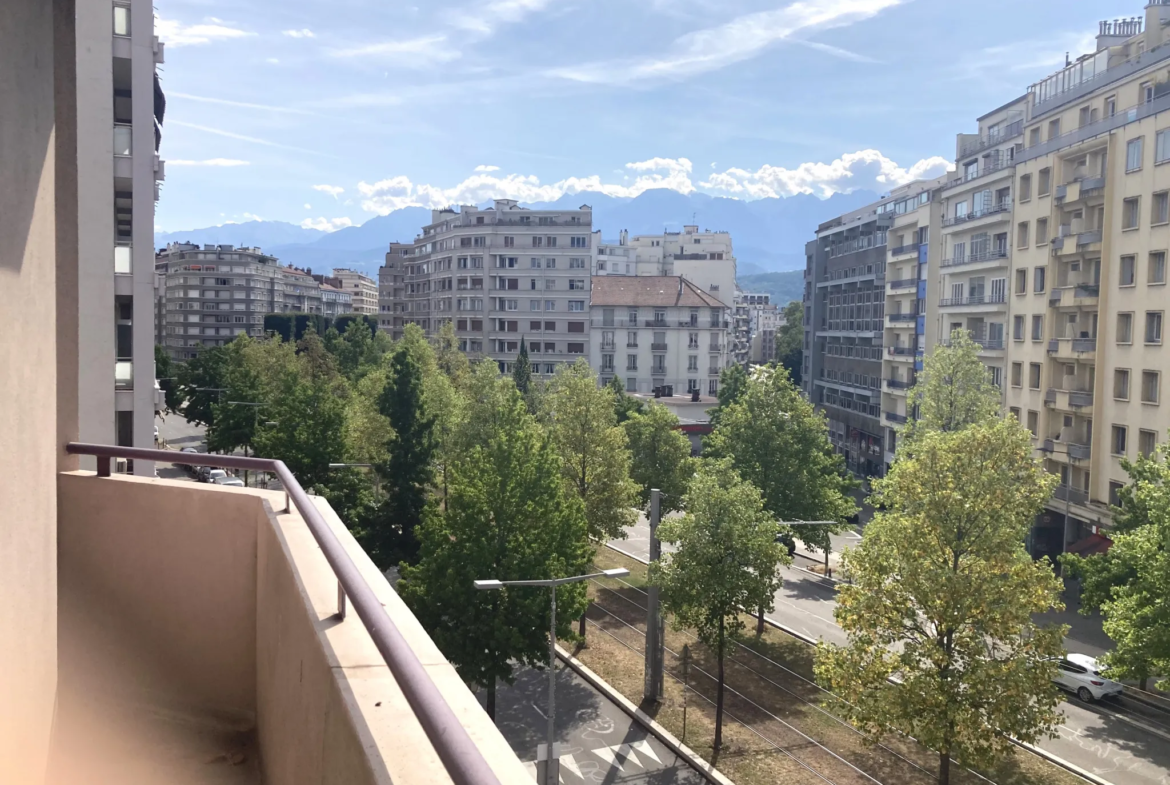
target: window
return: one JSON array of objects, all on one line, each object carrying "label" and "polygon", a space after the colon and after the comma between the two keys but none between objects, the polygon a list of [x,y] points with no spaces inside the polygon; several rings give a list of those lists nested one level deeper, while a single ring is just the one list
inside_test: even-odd
[{"label": "window", "polygon": [[1150,103],[1154,97],[1154,88],[1152,82],[1144,82],[1140,85],[1141,95],[1143,103]]},{"label": "window", "polygon": [[1122,456],[1126,455],[1127,426],[1113,425],[1111,432],[1111,450],[1112,454]]},{"label": "window", "polygon": [[1157,442],[1157,435],[1155,431],[1147,430],[1139,430],[1139,439],[1138,450],[1141,456],[1151,457],[1155,451]]},{"label": "window", "polygon": [[569,247],[582,248],[588,247],[588,237],[582,236],[575,236],[570,238],[571,242]]},{"label": "window", "polygon": [[1019,422],[1021,418],[1021,409],[1018,407],[1009,407],[1009,413]]},{"label": "window", "polygon": [[542,266],[540,257],[530,257],[530,267],[537,269]]},{"label": "window", "polygon": [[1023,315],[1016,315],[1013,319],[1013,340],[1020,341],[1024,340],[1024,330],[1025,320]]},{"label": "window", "polygon": [[1155,158],[1155,164],[1162,163],[1170,159],[1170,130],[1163,130],[1156,133]]},{"label": "window", "polygon": [[637,381],[636,377],[628,377],[626,381],[626,390],[632,392],[637,392]]},{"label": "window", "polygon": [[633,354],[629,354],[627,357],[627,363],[626,370],[637,370],[637,355]]},{"label": "window", "polygon": [[1119,285],[1123,287],[1135,286],[1135,273],[1136,257],[1132,255],[1121,256],[1119,271]]},{"label": "window", "polygon": [[688,371],[694,372],[698,371],[698,355],[688,355]]},{"label": "window", "polygon": [[537,332],[541,331],[541,321],[530,321],[530,331]]},{"label": "window", "polygon": [[585,265],[585,259],[580,257],[571,257],[569,260],[569,269],[584,269]]},{"label": "window", "polygon": [[539,236],[534,236],[531,238],[532,242],[532,247],[543,247],[543,237]]},{"label": "window", "polygon": [[1032,128],[1029,132],[1029,147],[1033,147],[1040,144],[1041,138],[1040,139],[1041,130],[1039,126]]},{"label": "window", "polygon": [[544,324],[544,331],[549,332],[555,332],[556,328],[556,321],[545,321]]},{"label": "window", "polygon": [[130,8],[123,5],[113,5],[113,31],[114,35],[127,36],[131,35],[130,20]]},{"label": "window", "polygon": [[569,290],[585,290],[585,283],[584,279],[571,279],[569,282]]},{"label": "window", "polygon": [[1109,481],[1109,505],[1116,506],[1120,505],[1120,499],[1119,492],[1124,487],[1123,483],[1115,481]]},{"label": "window", "polygon": [[1162,319],[1163,313],[1159,311],[1158,312],[1146,311],[1145,334],[1145,343],[1150,344],[1160,344],[1162,340]]},{"label": "window", "polygon": [[570,300],[568,304],[568,310],[571,312],[583,312],[585,309],[585,302],[581,300]]},{"label": "window", "polygon": [[546,236],[545,241],[546,247],[553,248],[557,247],[557,237],[553,236]]},{"label": "window", "polygon": [[1037,245],[1045,245],[1048,241],[1048,218],[1039,218],[1036,222],[1036,236],[1035,240]]},{"label": "window", "polygon": [[544,265],[546,269],[556,269],[556,258],[546,257],[544,260]]},{"label": "window", "polygon": [[567,343],[567,352],[571,354],[584,354],[584,343]]},{"label": "window", "polygon": [[1030,363],[1029,370],[1029,389],[1038,390],[1040,389],[1041,374],[1041,367],[1040,363]]},{"label": "window", "polygon": [[1024,202],[1031,200],[1032,174],[1025,174],[1020,177],[1018,191],[1018,195],[1019,201]]},{"label": "window", "polygon": [[1011,385],[1014,387],[1022,387],[1022,378],[1023,366],[1022,362],[1013,362],[1011,368]]},{"label": "window", "polygon": [[556,301],[552,300],[544,300],[544,311],[556,311]]},{"label": "window", "polygon": [[1027,427],[1034,439],[1038,433],[1038,419],[1039,415],[1037,411],[1029,410],[1027,416]]},{"label": "window", "polygon": [[567,331],[570,333],[585,333],[585,322],[578,322],[571,321],[567,323]]},{"label": "window", "polygon": [[1142,164],[1143,144],[1144,137],[1138,137],[1127,142],[1126,151],[1126,169],[1127,173],[1136,171],[1141,169]]},{"label": "window", "polygon": [[1132,341],[1133,313],[1118,313],[1117,332],[1116,342],[1119,344],[1130,344]]},{"label": "window", "polygon": [[1017,229],[1017,248],[1024,248],[1028,247],[1029,241],[1029,222],[1025,221],[1019,223]]},{"label": "window", "polygon": [[1033,315],[1031,325],[1031,337],[1032,341],[1041,341],[1043,338],[1043,315]]},{"label": "window", "polygon": [[514,247],[515,242],[515,238],[512,236],[506,236],[502,239],[504,239],[504,247]]},{"label": "window", "polygon": [[1143,403],[1159,404],[1160,392],[1160,372],[1148,370],[1143,370],[1142,375],[1141,399]]},{"label": "window", "polygon": [[1038,196],[1046,196],[1050,194],[1051,188],[1051,172],[1050,168],[1044,168],[1039,171],[1038,190]]},{"label": "window", "polygon": [[1046,283],[1046,268],[1042,266],[1040,267],[1036,267],[1034,271],[1034,292],[1038,293],[1042,293],[1045,291]]},{"label": "window", "polygon": [[1164,191],[1153,193],[1152,202],[1151,224],[1160,225],[1170,223],[1170,192]]},{"label": "window", "polygon": [[1117,368],[1114,373],[1113,396],[1115,400],[1129,400],[1129,395],[1130,371],[1126,369]]},{"label": "window", "polygon": [[1123,200],[1123,230],[1130,230],[1138,228],[1139,224],[1140,197],[1130,197]]},{"label": "window", "polygon": [[541,310],[541,302],[543,301],[537,300],[530,300],[530,311],[534,311],[537,312]]},{"label": "window", "polygon": [[1049,121],[1048,128],[1047,139],[1052,140],[1060,136],[1061,123],[1059,118]]},{"label": "window", "polygon": [[1148,261],[1147,284],[1165,284],[1166,266],[1166,251],[1154,251],[1149,254]]},{"label": "window", "polygon": [[1015,294],[1025,294],[1027,291],[1027,269],[1018,269],[1016,272],[1016,277]]}]

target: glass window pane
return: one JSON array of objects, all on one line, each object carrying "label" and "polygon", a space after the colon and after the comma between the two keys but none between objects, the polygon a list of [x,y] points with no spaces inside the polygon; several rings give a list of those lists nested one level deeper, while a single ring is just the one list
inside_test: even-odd
[{"label": "glass window pane", "polygon": [[114,272],[127,274],[132,273],[131,250],[130,246],[120,245],[114,247]]},{"label": "glass window pane", "polygon": [[127,156],[132,154],[132,131],[131,127],[122,125],[116,125],[113,130],[114,136],[114,155]]},{"label": "glass window pane", "polygon": [[130,36],[130,10],[127,6],[115,5],[113,8],[114,17],[113,24],[113,31],[115,35]]}]

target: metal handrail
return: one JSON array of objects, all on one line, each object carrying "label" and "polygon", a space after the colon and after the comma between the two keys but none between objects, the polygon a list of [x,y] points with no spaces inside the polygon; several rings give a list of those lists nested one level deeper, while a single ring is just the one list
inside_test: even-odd
[{"label": "metal handrail", "polygon": [[337,578],[345,597],[350,601],[390,670],[453,781],[459,785],[500,785],[499,781],[459,720],[334,533],[283,461],[270,459],[201,453],[177,453],[173,451],[71,442],[65,446],[67,454],[96,456],[99,477],[110,477],[112,457],[272,472],[279,478],[291,503],[301,515]]}]

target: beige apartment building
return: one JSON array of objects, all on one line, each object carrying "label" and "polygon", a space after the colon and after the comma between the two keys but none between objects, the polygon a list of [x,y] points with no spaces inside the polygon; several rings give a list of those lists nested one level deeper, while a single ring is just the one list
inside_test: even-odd
[{"label": "beige apartment building", "polygon": [[526,341],[534,375],[550,376],[559,364],[589,357],[589,308],[592,261],[592,211],[586,204],[575,210],[528,210],[514,200],[498,199],[485,210],[472,205],[432,211],[432,221],[411,244],[392,243],[379,273],[378,308],[380,327],[397,337],[408,322],[419,325],[428,335],[435,335],[446,321],[454,325],[461,349],[470,355],[488,357],[497,362],[502,372],[510,372],[522,338]]},{"label": "beige apartment building", "polygon": [[1057,553],[1110,523],[1109,505],[1127,479],[1120,460],[1151,452],[1166,435],[1170,420],[1160,396],[1168,359],[1163,347],[1166,304],[1166,255],[1170,245],[1170,46],[1165,46],[1170,5],[1150,3],[1143,20],[1100,23],[1098,49],[1031,88],[1025,132],[1026,146],[1015,158],[1016,203],[1010,240],[1012,257],[1010,365],[1006,387],[1007,406],[1033,433],[1038,453],[1061,483],[1033,535],[1033,553]]},{"label": "beige apartment building", "polygon": [[379,313],[379,286],[372,278],[354,270],[343,268],[335,268],[333,272],[333,278],[337,279],[336,287],[351,295],[352,312],[362,314],[374,315]]}]

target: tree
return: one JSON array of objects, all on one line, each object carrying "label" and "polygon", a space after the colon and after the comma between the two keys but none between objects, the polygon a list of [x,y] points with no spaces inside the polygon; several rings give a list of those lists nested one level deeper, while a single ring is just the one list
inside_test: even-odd
[{"label": "tree", "polygon": [[522,336],[520,344],[519,353],[513,369],[513,379],[517,389],[522,396],[528,396],[531,383],[531,367],[525,340]]},{"label": "tree", "polygon": [[165,411],[169,413],[179,413],[183,407],[184,401],[177,377],[181,364],[175,363],[171,358],[165,347],[156,344],[154,353],[155,359],[155,377],[165,397]]},{"label": "tree", "polygon": [[740,475],[760,489],[768,511],[781,521],[832,521],[832,524],[794,527],[793,535],[807,546],[824,552],[827,565],[831,542],[830,535],[845,529],[849,518],[856,513],[856,505],[849,493],[854,484],[846,472],[843,460],[829,441],[824,418],[792,383],[785,369],[765,366],[756,368],[736,400],[724,408],[719,424],[705,442],[705,448],[714,457],[729,457]]},{"label": "tree", "polygon": [[[473,588],[475,579],[525,580],[576,575],[586,570],[590,554],[581,500],[566,491],[560,476],[560,461],[510,379],[496,379],[490,397],[500,405],[476,410],[484,438],[451,467],[446,509],[430,506],[418,534],[422,546],[417,566],[405,566],[398,591],[466,682],[486,689],[488,714],[494,719],[497,680],[511,683],[514,665],[544,666],[548,653],[549,602],[546,588],[516,587],[486,593]],[[571,619],[584,611],[585,584],[574,584],[558,588],[558,637],[571,637]]]},{"label": "tree", "polygon": [[802,377],[804,332],[803,317],[804,311],[802,302],[794,299],[783,310],[784,323],[777,330],[775,342],[776,350],[776,359],[789,373],[794,385],[800,387]]},{"label": "tree", "polygon": [[1052,734],[1060,719],[1057,693],[1051,683],[1066,627],[1035,625],[1031,616],[1060,606],[1061,585],[1048,563],[1033,561],[1022,544],[1034,518],[1050,495],[1055,480],[1034,460],[1030,434],[1013,419],[987,418],[959,430],[920,429],[911,452],[899,455],[886,479],[877,481],[876,501],[881,510],[867,526],[861,544],[844,555],[853,582],[839,587],[835,617],[849,638],[845,647],[821,646],[816,667],[819,679],[844,699],[843,708],[863,731],[879,738],[893,726],[939,752],[938,783],[949,783],[951,763],[986,768],[1011,747],[1010,736],[1029,743]]},{"label": "tree", "polygon": [[650,565],[650,580],[660,586],[663,608],[674,615],[672,623],[677,628],[693,627],[701,640],[717,657],[717,687],[714,753],[721,751],[725,659],[733,648],[733,636],[744,628],[740,610],[745,607],[771,606],[781,582],[777,570],[788,557],[775,539],[780,527],[765,509],[761,495],[754,486],[740,478],[729,461],[704,461],[695,475],[685,499],[685,516],[663,520],[658,529],[659,539],[678,548]]},{"label": "tree", "polygon": [[637,487],[630,478],[630,456],[625,432],[616,424],[612,394],[608,387],[599,387],[594,372],[582,358],[572,365],[560,364],[543,399],[548,432],[563,462],[563,475],[568,486],[583,502],[590,536],[596,543],[624,536],[624,530],[635,521],[634,508],[637,502]]},{"label": "tree", "polygon": [[747,388],[748,378],[746,370],[740,364],[734,364],[721,371],[717,396],[719,402],[717,407],[711,414],[711,425],[718,427],[723,413],[727,408],[741,397]]},{"label": "tree", "polygon": [[435,453],[434,420],[425,403],[422,365],[409,345],[401,345],[392,355],[389,374],[379,399],[378,410],[389,422],[396,437],[389,443],[387,460],[375,467],[381,478],[385,494],[370,533],[371,554],[379,566],[385,567],[400,561],[413,562],[419,549],[414,530],[421,523],[433,479],[432,459]]},{"label": "tree", "polygon": [[227,348],[223,346],[205,348],[196,356],[180,366],[177,379],[178,395],[184,400],[183,415],[187,422],[211,427],[214,421],[214,413],[212,405],[220,400],[220,392],[225,386],[224,378],[227,362]]},{"label": "tree", "polygon": [[975,423],[999,416],[1001,409],[1001,392],[990,380],[986,367],[978,357],[979,347],[971,338],[967,330],[957,329],[951,333],[949,346],[940,347],[925,360],[923,370],[908,395],[908,406],[917,413],[903,430],[902,441],[912,442],[915,434],[923,428],[947,432],[961,429]]},{"label": "tree", "polygon": [[[1071,574],[1082,579],[1081,612],[1087,614],[1099,609],[1104,615],[1103,628],[1116,645],[1101,658],[1112,678],[1137,680],[1145,690],[1151,674],[1170,674],[1170,607],[1166,602],[1170,589],[1170,469],[1167,463],[1167,446],[1163,443],[1151,457],[1141,456],[1135,463],[1122,458],[1122,466],[1130,476],[1130,482],[1119,491],[1119,505],[1114,514],[1114,527],[1110,534],[1114,544],[1104,553],[1086,557],[1066,553],[1060,558]],[[1160,690],[1170,687],[1170,679],[1164,678],[1157,685]]]},{"label": "tree", "polygon": [[620,377],[614,375],[608,385],[614,397],[614,407],[617,423],[621,424],[628,420],[633,414],[643,412],[644,406],[641,401],[626,393],[624,385]]},{"label": "tree", "polygon": [[640,486],[643,506],[649,502],[651,488],[659,488],[663,494],[662,504],[663,512],[681,509],[682,500],[695,469],[695,462],[691,455],[691,442],[680,430],[678,418],[661,404],[651,403],[642,414],[634,414],[622,425],[627,436],[631,457],[631,479]]},{"label": "tree", "polygon": [[240,447],[250,447],[253,443],[259,420],[258,404],[266,404],[266,397],[261,376],[254,364],[253,340],[245,334],[240,336],[225,346],[221,393],[211,406],[213,417],[205,432],[208,451],[231,453]]},{"label": "tree", "polygon": [[470,373],[470,365],[465,353],[459,349],[458,339],[452,322],[448,320],[443,322],[435,341],[435,354],[437,366],[452,382],[457,387],[461,387],[466,381]]}]

